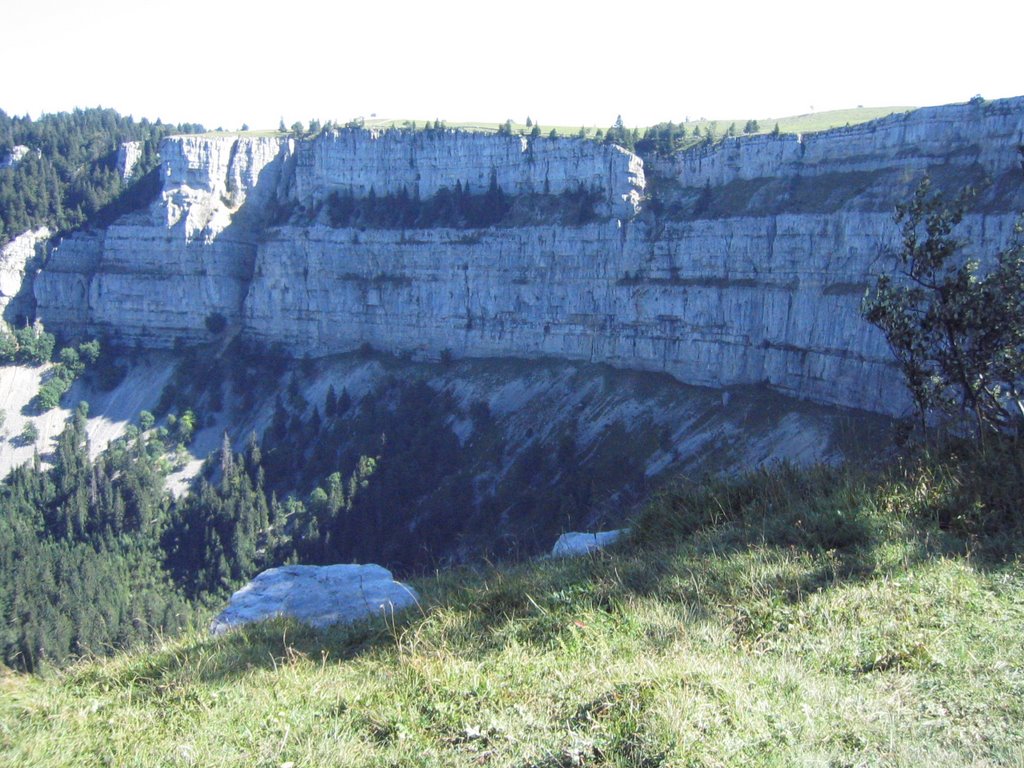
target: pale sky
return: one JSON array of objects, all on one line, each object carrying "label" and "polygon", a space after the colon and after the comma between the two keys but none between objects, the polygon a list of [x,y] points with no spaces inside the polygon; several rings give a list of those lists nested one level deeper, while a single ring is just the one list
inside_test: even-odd
[{"label": "pale sky", "polygon": [[134,116],[236,129],[244,122],[256,129],[312,119],[343,121],[360,116],[449,120],[524,121],[528,115],[542,125],[609,126],[620,113],[629,127],[687,118],[732,119],[776,117],[857,106],[928,105],[965,101],[977,94],[990,98],[1024,95],[1020,37],[1024,28],[1024,4],[1018,0],[975,0],[971,2],[875,0],[649,2],[536,0],[490,3],[479,0],[363,0],[359,2],[303,3],[215,0],[153,3],[142,0],[11,0],[0,15],[0,109],[17,116],[103,105]]}]

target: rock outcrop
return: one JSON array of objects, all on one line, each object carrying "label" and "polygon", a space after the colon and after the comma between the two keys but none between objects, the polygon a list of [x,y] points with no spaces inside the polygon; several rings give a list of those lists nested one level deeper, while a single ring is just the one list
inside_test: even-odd
[{"label": "rock outcrop", "polygon": [[[615,147],[571,139],[532,139],[442,131],[378,133],[345,129],[302,142],[282,138],[178,137],[163,143],[164,192],[149,210],[120,220],[102,233],[72,237],[57,247],[35,285],[39,313],[48,326],[113,334],[126,342],[162,345],[210,338],[208,320],[217,313],[249,339],[319,356],[368,344],[391,351],[429,356],[552,356],[669,373],[685,382],[717,386],[765,384],[797,398],[897,414],[908,402],[883,338],[859,316],[861,299],[877,273],[893,269],[887,250],[898,238],[891,212],[927,171],[947,190],[972,182],[983,189],[961,232],[981,256],[1007,243],[1024,200],[1017,146],[1024,141],[1024,98],[920,110],[818,135],[741,137],[653,162],[646,173],[639,158]],[[596,218],[573,226],[537,220],[487,228],[333,226],[323,207],[332,194],[428,196],[457,184],[481,194],[494,182],[508,195],[556,196],[583,187],[597,194]]]},{"label": "rock outcrop", "polygon": [[[9,168],[15,165],[33,150],[27,146],[23,145],[15,145],[4,157],[0,158],[0,169]],[[40,150],[36,150],[37,156]]]},{"label": "rock outcrop", "polygon": [[577,557],[601,550],[615,543],[628,533],[628,529],[616,529],[608,531],[592,533],[588,532],[569,532],[561,534],[555,543],[550,553],[550,557]]},{"label": "rock outcrop", "polygon": [[34,300],[31,288],[31,280],[26,281],[26,276],[31,276],[42,260],[45,248],[51,233],[47,227],[42,228],[19,235],[0,249],[0,314],[6,322],[16,324],[19,319],[30,318],[34,312]]},{"label": "rock outcrop", "polygon": [[139,141],[129,141],[121,144],[118,150],[116,165],[117,170],[123,181],[129,180],[134,174],[135,170],[143,155],[143,142]]},{"label": "rock outcrop", "polygon": [[290,617],[316,628],[322,628],[341,623],[350,623],[377,616],[392,617],[394,613],[416,604],[418,597],[410,587],[393,580],[390,572],[377,564],[316,566],[292,565],[269,569],[261,573],[248,584],[233,594],[227,606],[211,623],[211,633],[218,635],[238,626],[279,616]]},{"label": "rock outcrop", "polygon": [[238,323],[256,255],[259,234],[269,203],[277,198],[293,149],[293,142],[279,139],[186,136],[163,141],[161,152],[164,192],[149,209],[124,217],[103,231],[73,236],[57,245],[34,285],[40,314],[47,326],[101,334],[154,346],[172,346],[177,340],[194,341],[208,338],[207,320],[217,313],[230,323]]},{"label": "rock outcrop", "polygon": [[1022,114],[1024,99],[1015,98],[983,103],[969,103],[919,109],[852,126],[806,135],[789,134],[728,138],[709,148],[680,153],[665,163],[665,171],[686,186],[699,186],[709,182],[714,188],[734,181],[784,177],[788,179],[814,177],[837,174],[870,173],[893,169],[903,173],[923,172],[938,166],[953,165],[959,172],[975,167],[993,175],[1002,174],[1015,157],[1022,138]]},{"label": "rock outcrop", "polygon": [[299,201],[315,201],[334,191],[360,196],[405,192],[425,198],[443,188],[454,189],[457,183],[481,193],[494,183],[507,194],[541,193],[557,195],[583,187],[601,191],[604,213],[620,218],[635,216],[644,187],[643,161],[620,147],[570,139],[543,139],[441,130],[422,131],[367,131],[347,129],[325,133],[313,140],[299,144],[297,154],[296,191]]}]

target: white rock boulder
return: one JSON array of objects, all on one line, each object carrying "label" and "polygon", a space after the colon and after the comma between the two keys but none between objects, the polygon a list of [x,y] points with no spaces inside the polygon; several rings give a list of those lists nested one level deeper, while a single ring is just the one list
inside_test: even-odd
[{"label": "white rock boulder", "polygon": [[340,623],[349,623],[377,615],[389,615],[417,603],[418,597],[412,588],[393,580],[391,572],[378,565],[339,564],[327,566],[292,565],[269,569],[261,573],[247,585],[233,594],[227,606],[211,623],[211,633],[219,635],[234,627],[279,616],[291,617],[318,629]]},{"label": "white rock boulder", "polygon": [[[16,165],[27,155],[31,152],[30,148],[24,145],[15,145],[7,155],[0,159],[0,169],[12,167]],[[37,149],[37,157],[39,152]]]},{"label": "white rock boulder", "polygon": [[584,555],[593,551],[603,549],[619,540],[622,536],[628,533],[629,529],[617,529],[609,531],[593,533],[589,532],[568,532],[559,536],[551,552],[551,557],[571,557]]}]

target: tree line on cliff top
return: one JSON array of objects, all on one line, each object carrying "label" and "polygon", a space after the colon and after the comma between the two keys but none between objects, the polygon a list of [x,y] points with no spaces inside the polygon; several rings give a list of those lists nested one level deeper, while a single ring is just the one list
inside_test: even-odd
[{"label": "tree line on cliff top", "polygon": [[[202,125],[186,123],[176,125],[122,116],[112,109],[93,108],[44,115],[34,120],[28,116],[10,116],[0,109],[0,161],[7,164],[0,168],[0,246],[24,232],[44,226],[62,233],[86,226],[108,224],[119,215],[146,204],[160,191],[160,179],[157,172],[159,142],[168,135],[203,131]],[[621,116],[605,131],[590,132],[581,127],[578,137],[614,144],[644,155],[655,153],[666,154],[697,143],[712,143],[719,138],[714,123],[688,130],[684,124],[662,123],[643,130],[626,128]],[[487,190],[481,190],[481,198],[468,213],[449,218],[473,221],[475,226],[488,226],[502,216],[500,203],[486,197]],[[127,141],[140,141],[139,160],[127,179],[117,166],[118,149]],[[307,139],[334,124],[313,120],[307,129],[299,122],[291,127],[294,134]],[[446,130],[446,126],[439,120],[426,124],[425,130]],[[751,133],[760,130],[755,121],[748,121],[742,132]],[[541,136],[540,126],[532,123],[530,137]],[[500,127],[499,133],[513,133],[510,121]],[[19,157],[12,154],[16,146],[28,148]],[[721,135],[728,136],[737,132],[734,124]],[[431,212],[434,218],[447,216],[445,210]],[[349,127],[361,127],[361,123],[351,122]],[[440,209],[450,201],[439,201]]]}]

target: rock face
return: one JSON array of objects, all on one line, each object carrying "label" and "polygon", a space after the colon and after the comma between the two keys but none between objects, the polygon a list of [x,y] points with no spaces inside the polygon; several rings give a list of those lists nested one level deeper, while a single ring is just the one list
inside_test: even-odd
[{"label": "rock face", "polygon": [[[245,325],[251,336],[315,355],[322,350],[355,348],[365,341],[386,351],[434,353],[447,349],[457,356],[553,356],[670,373],[685,382],[712,386],[765,383],[794,396],[876,410],[899,407],[901,395],[883,338],[861,319],[858,309],[881,245],[894,237],[890,214],[845,216],[785,216],[669,223],[652,243],[649,228],[612,221],[575,228],[539,227],[484,231],[471,237],[459,230],[381,231],[370,237],[358,231],[309,228],[298,238],[287,228],[274,232],[257,254],[255,274],[245,306]],[[1012,217],[974,222],[993,239],[1011,229]]]},{"label": "rock face", "polygon": [[58,244],[34,284],[40,315],[47,326],[105,334],[155,346],[170,346],[178,339],[193,341],[208,338],[206,320],[218,313],[230,323],[238,323],[257,251],[257,239],[268,203],[276,198],[294,148],[291,141],[271,138],[185,137],[164,140],[161,151],[164,180],[164,193],[148,210],[126,216],[100,233],[77,235]]},{"label": "rock face", "polygon": [[[151,345],[209,338],[205,320],[218,313],[249,339],[319,356],[368,344],[386,350],[428,356],[559,357],[669,373],[685,382],[717,386],[764,384],[799,398],[887,413],[901,413],[908,400],[883,338],[859,316],[861,298],[876,274],[893,269],[886,249],[898,241],[892,207],[908,197],[926,170],[947,191],[972,182],[984,188],[960,232],[983,256],[1008,243],[1024,200],[1017,146],[1024,141],[1024,98],[920,110],[814,136],[747,136],[654,162],[645,171],[639,158],[616,148],[589,142],[458,133],[338,130],[304,142],[276,138],[180,137],[163,143],[164,192],[148,211],[125,218],[101,233],[73,237],[57,247],[35,285],[39,314],[49,326],[109,333]],[[358,197],[404,192],[424,198],[458,183],[482,194],[493,180],[508,194],[556,195],[583,186],[598,193],[598,220],[573,226],[536,222],[483,229],[332,227],[321,206],[332,192]]]},{"label": "rock face", "polygon": [[0,159],[0,169],[12,167],[22,160],[31,150],[28,146],[22,145],[15,145],[8,154]]},{"label": "rock face", "polygon": [[117,170],[123,180],[128,180],[133,176],[136,166],[142,158],[143,152],[143,143],[140,141],[123,142],[119,148],[116,163]]},{"label": "rock face", "polygon": [[774,177],[811,177],[842,173],[876,173],[881,170],[895,169],[901,172],[920,172],[951,163],[961,170],[974,165],[992,174],[1005,172],[1007,159],[1012,160],[1021,141],[1023,99],[1013,98],[978,104],[973,103],[924,108],[896,114],[870,122],[814,134],[800,135],[791,134],[728,138],[708,149],[682,153],[668,162],[669,172],[687,186],[697,186],[709,181],[713,187],[739,180],[750,180]]},{"label": "rock face", "polygon": [[426,198],[442,188],[454,189],[457,183],[481,193],[494,182],[507,194],[541,193],[557,195],[580,187],[602,191],[605,212],[623,219],[635,215],[644,186],[643,163],[637,156],[613,145],[601,145],[574,139],[531,139],[521,136],[498,136],[476,133],[444,131],[367,131],[349,129],[324,133],[313,141],[300,143],[297,154],[296,189],[299,200],[314,200],[336,191],[364,198],[372,189],[376,195],[405,191]]},{"label": "rock face", "polygon": [[293,565],[270,569],[261,573],[250,583],[233,594],[228,605],[211,623],[211,632],[217,636],[234,627],[279,616],[291,617],[318,629],[341,623],[350,623],[375,616],[390,616],[395,612],[416,604],[418,597],[410,587],[393,580],[390,572],[379,565],[362,565],[303,566]]},{"label": "rock face", "polygon": [[37,230],[24,233],[15,238],[0,250],[0,312],[7,323],[15,323],[20,319],[32,317],[34,309],[34,301],[31,289],[31,281],[26,282],[26,274],[34,271],[42,259],[44,248],[50,236],[50,231],[44,227]]}]

